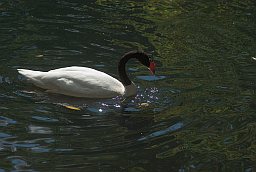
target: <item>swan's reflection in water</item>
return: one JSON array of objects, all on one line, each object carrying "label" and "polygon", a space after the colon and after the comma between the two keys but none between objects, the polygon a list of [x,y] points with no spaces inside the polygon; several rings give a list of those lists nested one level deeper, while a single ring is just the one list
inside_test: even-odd
[{"label": "swan's reflection in water", "polygon": [[[44,104],[53,104],[57,106],[68,107],[66,106],[77,108],[82,111],[89,115],[99,114],[116,113],[130,113],[143,111],[147,110],[157,111],[157,109],[154,109],[155,105],[162,101],[158,99],[164,98],[156,87],[148,88],[145,89],[138,87],[138,94],[133,97],[128,97],[126,98],[121,96],[110,99],[99,99],[79,98],[73,97],[57,94],[45,93],[44,90],[39,89],[33,90],[24,90],[17,93],[21,96],[34,99],[37,103]],[[169,103],[171,102],[166,102]]]}]

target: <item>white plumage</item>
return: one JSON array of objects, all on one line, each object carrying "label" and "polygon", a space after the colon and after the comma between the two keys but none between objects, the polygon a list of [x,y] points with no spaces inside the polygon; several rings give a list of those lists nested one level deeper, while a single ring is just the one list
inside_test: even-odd
[{"label": "white plumage", "polygon": [[136,94],[136,89],[133,83],[134,88],[127,90],[125,88],[121,82],[109,75],[105,73],[91,68],[83,67],[78,67],[74,66],[72,67],[68,67],[52,70],[46,72],[36,71],[24,69],[18,69],[18,72],[27,78],[29,82],[30,82],[39,87],[47,90],[47,92],[56,93],[77,97],[98,98],[109,98],[121,95],[132,96],[130,95]]}]

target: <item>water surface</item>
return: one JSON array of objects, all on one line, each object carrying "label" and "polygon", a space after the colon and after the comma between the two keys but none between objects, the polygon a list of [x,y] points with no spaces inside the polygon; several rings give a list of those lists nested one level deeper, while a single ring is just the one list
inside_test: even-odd
[{"label": "water surface", "polygon": [[[128,171],[132,172],[151,171],[255,171],[256,134],[256,58],[255,32],[256,6],[255,1],[200,1],[192,2],[176,0],[148,1],[78,1],[63,0],[53,1],[24,1],[4,1],[0,3],[0,163],[0,171]],[[101,100],[90,100],[50,94],[27,83],[17,72],[16,68],[26,68],[45,71],[55,68],[75,65],[91,67],[105,72],[118,78],[116,65],[123,54],[134,49],[145,50],[157,61],[157,76],[150,76],[149,71],[135,62],[129,62],[128,69],[131,77],[138,87],[137,97],[127,99],[117,98]],[[81,109],[75,111],[64,106],[73,106]]]}]

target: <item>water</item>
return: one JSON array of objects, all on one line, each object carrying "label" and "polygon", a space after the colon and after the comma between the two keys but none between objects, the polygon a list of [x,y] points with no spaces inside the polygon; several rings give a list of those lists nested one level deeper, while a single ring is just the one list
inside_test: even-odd
[{"label": "water", "polygon": [[[255,171],[256,134],[256,60],[255,27],[256,5],[254,1],[200,1],[192,2],[173,0],[136,2],[132,1],[83,1],[60,0],[56,1],[0,1],[0,143],[0,171],[128,171],[132,172],[153,171]],[[135,62],[129,63],[128,70],[139,91],[136,97],[124,101],[120,98],[104,100],[89,100],[49,94],[27,83],[17,72],[16,68],[26,68],[44,71],[60,67],[75,65],[92,67],[118,77],[116,65],[123,54],[133,49],[142,49],[152,55],[157,63],[156,76],[150,76],[149,71]],[[64,106],[73,106],[81,110],[68,109]]]}]

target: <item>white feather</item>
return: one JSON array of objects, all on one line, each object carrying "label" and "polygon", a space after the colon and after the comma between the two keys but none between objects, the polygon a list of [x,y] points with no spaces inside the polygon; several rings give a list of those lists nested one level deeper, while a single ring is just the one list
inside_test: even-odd
[{"label": "white feather", "polygon": [[27,78],[29,82],[30,82],[37,86],[47,90],[47,92],[56,93],[77,97],[98,98],[109,98],[121,95],[130,96],[136,94],[136,89],[135,84],[129,85],[126,89],[121,82],[109,75],[103,72],[98,71],[94,69],[85,67],[80,67],[72,66],[74,67],[69,67],[52,70],[47,72],[35,71],[24,69],[18,69],[18,72]]}]

